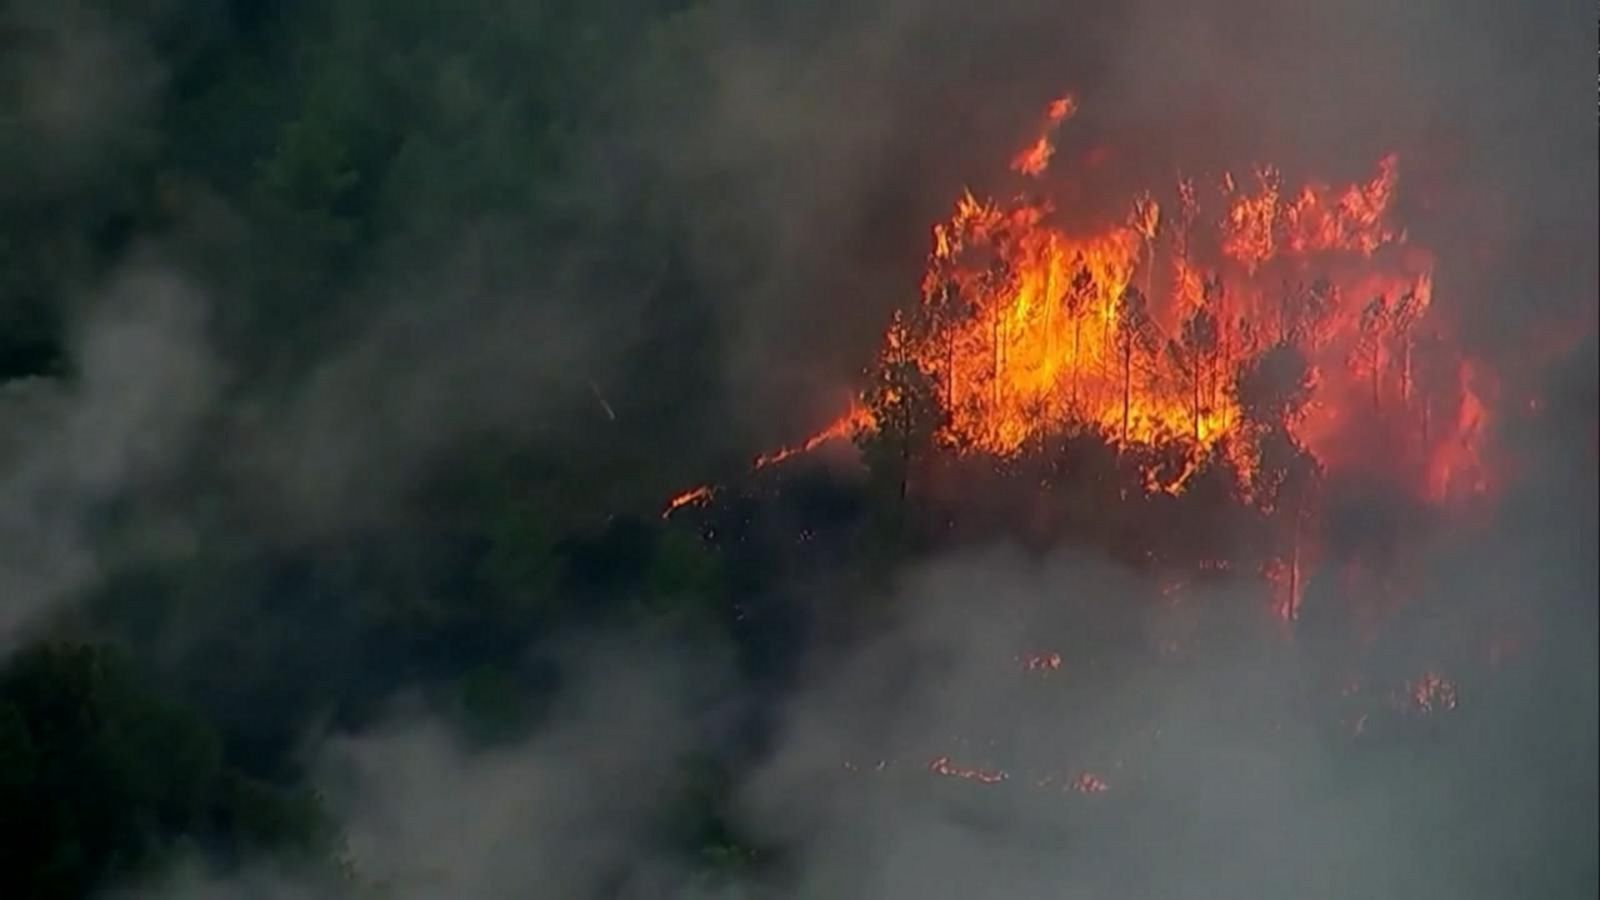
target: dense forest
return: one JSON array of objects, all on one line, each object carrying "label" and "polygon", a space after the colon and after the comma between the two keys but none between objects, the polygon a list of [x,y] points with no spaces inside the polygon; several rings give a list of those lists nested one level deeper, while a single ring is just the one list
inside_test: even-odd
[{"label": "dense forest", "polygon": [[[1162,611],[1166,575],[1227,560],[1254,573],[1282,554],[1284,504],[1240,502],[1240,473],[1221,446],[1185,474],[1186,492],[1140,494],[1143,472],[1183,470],[1161,447],[1125,451],[1114,430],[1066,433],[1001,460],[964,455],[936,440],[945,422],[926,370],[878,353],[894,310],[915,305],[930,224],[982,159],[1000,159],[1059,79],[1114,77],[1084,51],[1055,45],[1068,15],[1011,3],[985,27],[950,4],[700,3],[689,0],[9,0],[0,4],[0,897],[488,897],[1043,896],[1044,885],[1075,884],[1083,896],[1280,895],[1320,872],[1316,896],[1592,896],[1594,888],[1594,331],[1506,377],[1541,407],[1501,419],[1518,477],[1469,529],[1379,483],[1328,488],[1329,555],[1358,576],[1313,582],[1290,640],[1249,581],[1216,571],[1189,583],[1206,618]],[[1593,137],[1511,126],[1554,113],[1525,46],[1568,28],[1554,8],[1512,33],[1450,20],[1474,41],[1503,37],[1483,78],[1519,73],[1498,96],[1417,76],[1430,89],[1509,113],[1464,126],[1507,137],[1457,170],[1497,178],[1534,145],[1548,154],[1496,234],[1529,296],[1463,327],[1498,362],[1515,359],[1549,321],[1593,327]],[[1444,659],[1464,685],[1479,657],[1436,637],[1450,629],[1541,648],[1461,700],[1461,717],[1398,715],[1376,748],[1354,746],[1339,716],[1302,711],[1351,657],[1399,684]],[[1315,462],[1271,419],[1310,375],[1274,380],[1285,349],[1241,378],[1275,492],[1317,477]],[[1104,806],[1061,813],[1019,787],[1061,778],[1047,749],[1073,740],[1106,772],[1132,758],[1163,774],[1126,790],[1112,772]],[[1073,696],[1099,743],[1056,721],[1059,655],[1023,659],[1024,695],[999,691],[974,658],[1008,660],[1047,632],[1102,668]],[[749,460],[822,425],[854,396],[878,426],[757,472]],[[1241,825],[1243,851],[1186,830],[1169,806]],[[1140,736],[1148,720],[1193,740],[1184,760]],[[989,793],[979,786],[978,755],[1019,771]],[[710,499],[662,515],[669,497],[710,478]],[[1096,12],[1083,34],[1114,35],[1134,13]],[[1104,121],[1130,130],[1159,111],[1130,104]],[[1300,803],[1313,824],[1279,833],[1272,821]],[[1456,709],[1454,683],[1419,698],[1417,706]],[[1268,15],[1284,46],[1319,42]],[[1170,663],[1166,631],[1180,618],[1185,658]],[[1006,747],[973,748],[1004,714]],[[1056,868],[1059,844],[1090,861]]]}]

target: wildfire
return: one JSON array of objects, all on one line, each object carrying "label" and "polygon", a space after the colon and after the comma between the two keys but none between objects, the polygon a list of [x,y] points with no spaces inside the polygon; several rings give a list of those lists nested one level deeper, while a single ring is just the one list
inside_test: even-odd
[{"label": "wildfire", "polygon": [[[920,308],[896,321],[886,341],[885,362],[911,363],[933,382],[945,418],[939,438],[955,450],[1010,456],[1052,434],[1093,429],[1121,446],[1186,444],[1196,462],[1221,443],[1244,475],[1256,464],[1254,445],[1263,430],[1281,428],[1324,467],[1370,463],[1412,466],[1419,492],[1434,499],[1486,489],[1480,444],[1487,413],[1474,364],[1453,349],[1432,305],[1432,258],[1388,220],[1401,166],[1394,154],[1381,159],[1371,179],[1338,189],[1316,182],[1288,192],[1277,168],[1260,166],[1250,191],[1225,172],[1210,192],[1190,178],[1174,185],[1171,217],[1155,192],[1136,194],[1123,221],[1080,224],[1045,200],[1023,197],[1003,204],[964,193],[949,220],[936,225]],[[1053,149],[1048,132],[1013,161],[1020,172],[1041,173]],[[1193,465],[1161,478],[1147,471],[1146,490],[1181,493]]]},{"label": "wildfire", "polygon": [[[1433,257],[1391,219],[1402,169],[1397,155],[1382,156],[1369,177],[1341,187],[1314,180],[1292,187],[1276,166],[1256,166],[1246,187],[1231,172],[1179,179],[1168,188],[1133,192],[1123,215],[1099,219],[1054,205],[1044,175],[1078,103],[1068,95],[1048,105],[1040,132],[1012,162],[1012,169],[1038,178],[1039,194],[1000,202],[963,191],[948,220],[935,224],[919,302],[893,317],[867,387],[844,414],[804,441],[755,458],[753,470],[765,469],[843,437],[929,433],[947,455],[1005,458],[1043,449],[1053,437],[1095,434],[1134,461],[1121,495],[1182,496],[1212,465],[1224,464],[1237,479],[1238,497],[1274,523],[1272,542],[1254,561],[1272,593],[1270,607],[1285,623],[1298,619],[1308,575],[1319,563],[1317,488],[1328,475],[1355,470],[1404,487],[1419,500],[1443,504],[1482,495],[1493,488],[1485,442],[1497,385],[1487,368],[1455,347],[1452,328],[1434,302]],[[675,496],[662,515],[711,498],[708,485]]]}]

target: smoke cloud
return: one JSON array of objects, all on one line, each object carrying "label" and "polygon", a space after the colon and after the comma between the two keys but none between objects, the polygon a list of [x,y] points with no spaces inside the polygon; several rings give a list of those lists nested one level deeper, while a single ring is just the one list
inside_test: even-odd
[{"label": "smoke cloud", "polygon": [[827,393],[871,356],[890,309],[914,295],[930,222],[941,220],[963,186],[1009,193],[1004,162],[1033,135],[1040,109],[1064,90],[1078,95],[1081,113],[1062,130],[1057,168],[1070,167],[1098,145],[1113,153],[1088,186],[1086,201],[1119,218],[1135,190],[1168,188],[1181,175],[1247,174],[1259,163],[1278,164],[1291,182],[1310,176],[1338,183],[1368,176],[1377,157],[1396,150],[1402,158],[1402,222],[1446,260],[1437,287],[1474,341],[1511,355],[1529,325],[1553,316],[1592,316],[1595,135],[1587,119],[1588,9],[1571,2],[1512,8],[1487,3],[1340,3],[1054,4],[1009,1],[979,5],[932,2],[809,5],[803,10],[745,16],[731,5],[683,23],[701,78],[669,81],[668,96],[647,95],[660,128],[647,134],[645,153],[666,161],[698,241],[701,268],[736,289],[723,317],[734,338],[730,374],[757,420],[788,405],[774,399]]},{"label": "smoke cloud", "polygon": [[[591,653],[546,726],[522,744],[471,752],[435,720],[412,714],[322,747],[319,782],[345,822],[357,877],[385,883],[398,897],[730,897],[1299,896],[1580,897],[1593,890],[1597,671],[1591,647],[1565,633],[1593,624],[1594,565],[1576,566],[1548,529],[1525,523],[1523,538],[1505,530],[1441,544],[1413,612],[1422,620],[1358,651],[1304,628],[1291,639],[1260,614],[1261,597],[1244,588],[1195,588],[1158,601],[1157,585],[1119,565],[1064,553],[1037,558],[1002,548],[967,552],[903,572],[878,624],[815,650],[797,687],[782,703],[768,751],[740,770],[731,817],[762,851],[751,872],[695,880],[651,823],[680,778],[671,761],[705,741],[706,684],[649,654]],[[191,883],[192,896],[342,897],[281,875]],[[1460,705],[1421,713],[1407,692],[1430,670],[1450,676]],[[1490,659],[1484,622],[1534,622],[1515,658]],[[1506,584],[1528,588],[1508,599]]]},{"label": "smoke cloud", "polygon": [[[11,649],[28,628],[98,574],[100,549],[95,537],[112,504],[138,498],[177,473],[224,373],[202,337],[206,308],[200,292],[176,275],[154,264],[133,266],[118,274],[88,308],[72,352],[78,371],[65,383],[43,378],[6,383],[0,390],[6,443],[0,450],[0,590],[8,599],[0,615],[0,649]],[[145,552],[165,552],[160,545],[183,540],[179,531],[147,534]]]}]

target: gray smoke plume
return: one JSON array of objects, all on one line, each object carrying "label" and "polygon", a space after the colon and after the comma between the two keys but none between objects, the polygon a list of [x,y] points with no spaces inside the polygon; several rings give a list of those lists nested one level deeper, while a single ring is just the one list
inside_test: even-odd
[{"label": "gray smoke plume", "polygon": [[[72,352],[77,369],[68,379],[38,378],[0,385],[5,434],[0,449],[0,591],[7,599],[0,616],[0,650],[12,648],[28,629],[98,574],[98,562],[92,533],[103,508],[171,475],[188,450],[223,372],[208,350],[202,331],[206,307],[199,293],[179,276],[155,266],[135,266],[119,274],[88,306]],[[148,536],[156,543],[181,537],[181,533]]]}]

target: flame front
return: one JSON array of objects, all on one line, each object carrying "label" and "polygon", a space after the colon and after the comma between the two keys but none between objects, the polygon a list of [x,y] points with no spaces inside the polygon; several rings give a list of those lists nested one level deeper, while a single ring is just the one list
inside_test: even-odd
[{"label": "flame front", "polygon": [[[879,372],[909,365],[931,386],[939,413],[938,442],[958,454],[1016,455],[1055,436],[1091,431],[1120,447],[1184,448],[1182,463],[1143,470],[1144,492],[1180,495],[1208,457],[1220,452],[1237,474],[1246,500],[1254,491],[1267,437],[1307,453],[1322,472],[1371,469],[1402,482],[1418,497],[1435,503],[1479,495],[1492,488],[1484,451],[1493,382],[1482,365],[1460,353],[1433,302],[1433,258],[1389,220],[1400,180],[1400,160],[1393,154],[1381,158],[1370,178],[1339,188],[1315,181],[1290,191],[1277,167],[1256,166],[1248,190],[1231,174],[1177,180],[1169,191],[1132,194],[1124,216],[1096,222],[1056,208],[1047,195],[1000,202],[962,193],[949,220],[936,224],[919,304],[896,316],[885,338]],[[837,419],[805,441],[755,458],[755,470],[776,465],[833,440],[876,432],[872,390]],[[1056,133],[1078,110],[1070,95],[1048,105],[1041,133],[1011,163],[1023,175],[1042,176],[1056,151]],[[1273,604],[1289,619],[1298,608],[1302,557],[1296,551],[1265,574],[1285,595]],[[711,488],[697,488],[671,500],[666,512],[709,499]],[[877,400],[896,403],[903,387],[880,387]]]},{"label": "flame front", "polygon": [[[1094,429],[1121,446],[1187,443],[1196,460],[1227,437],[1235,463],[1248,470],[1261,424],[1280,425],[1324,467],[1371,462],[1381,446],[1384,466],[1400,461],[1416,470],[1415,484],[1433,499],[1488,488],[1478,442],[1487,414],[1471,362],[1456,353],[1432,307],[1432,258],[1388,221],[1401,170],[1397,156],[1381,158],[1371,179],[1338,190],[1316,182],[1289,193],[1277,168],[1256,169],[1254,190],[1241,190],[1226,172],[1209,193],[1188,178],[1173,186],[1170,217],[1154,192],[1135,194],[1123,221],[1076,224],[1046,199],[1020,197],[1006,204],[963,194],[949,220],[936,226],[919,309],[894,323],[884,356],[910,360],[935,383],[944,416],[941,441],[957,450],[1009,456],[1053,434]],[[1053,150],[1048,131],[1013,162],[1017,171],[1039,175]],[[1192,466],[1167,478],[1147,477],[1146,489],[1178,493],[1194,470]],[[1308,402],[1292,404],[1272,395],[1303,386]],[[1304,368],[1303,385],[1292,383],[1295,361]]]}]

